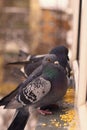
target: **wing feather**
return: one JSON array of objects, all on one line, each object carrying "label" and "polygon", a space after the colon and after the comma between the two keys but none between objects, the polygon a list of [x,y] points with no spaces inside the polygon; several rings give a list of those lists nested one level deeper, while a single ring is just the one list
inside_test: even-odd
[{"label": "wing feather", "polygon": [[38,101],[44,97],[50,90],[51,89],[51,85],[50,81],[43,79],[45,78],[40,77],[38,78],[37,78],[31,82],[24,88],[23,89],[23,93],[24,97],[32,103],[34,103]]}]

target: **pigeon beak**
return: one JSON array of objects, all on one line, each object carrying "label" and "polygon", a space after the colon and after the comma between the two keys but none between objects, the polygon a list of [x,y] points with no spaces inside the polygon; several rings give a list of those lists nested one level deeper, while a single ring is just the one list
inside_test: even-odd
[{"label": "pigeon beak", "polygon": [[69,62],[67,62],[66,68],[68,72],[68,77],[70,77],[71,73],[71,68]]},{"label": "pigeon beak", "polygon": [[67,60],[69,61],[69,56],[67,56]]},{"label": "pigeon beak", "polygon": [[59,63],[60,62],[56,61],[53,63],[58,65]]}]

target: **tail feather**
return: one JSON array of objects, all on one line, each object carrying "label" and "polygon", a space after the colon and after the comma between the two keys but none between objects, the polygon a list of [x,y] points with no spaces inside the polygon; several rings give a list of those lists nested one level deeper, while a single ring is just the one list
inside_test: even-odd
[{"label": "tail feather", "polygon": [[21,87],[22,83],[18,86],[18,87],[6,96],[0,100],[0,106],[7,105],[12,99],[13,98],[15,97],[18,92],[20,87]]},{"label": "tail feather", "polygon": [[28,108],[22,107],[24,108],[19,108],[21,109],[17,110],[17,113],[11,124],[7,130],[24,130],[25,127],[29,117],[29,113]]},{"label": "tail feather", "polygon": [[20,50],[19,53],[19,57],[26,58],[31,54],[25,52],[22,50]]},{"label": "tail feather", "polygon": [[30,61],[14,61],[16,62],[12,62],[5,64],[8,65],[22,65],[29,64]]},{"label": "tail feather", "polygon": [[43,59],[46,54],[42,55],[34,55],[36,56],[32,55],[29,55],[29,58],[26,59],[22,61],[16,61],[7,63],[6,65],[24,65],[31,64],[33,62],[34,63],[39,61]]}]

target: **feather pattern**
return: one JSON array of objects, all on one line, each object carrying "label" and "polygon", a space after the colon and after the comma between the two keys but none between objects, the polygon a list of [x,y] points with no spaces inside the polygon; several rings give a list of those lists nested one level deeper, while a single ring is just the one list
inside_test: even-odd
[{"label": "feather pattern", "polygon": [[26,99],[33,103],[34,103],[38,101],[47,94],[50,90],[51,86],[50,82],[41,77],[38,78],[37,78],[32,82],[31,82],[24,88],[23,89],[23,94]]}]

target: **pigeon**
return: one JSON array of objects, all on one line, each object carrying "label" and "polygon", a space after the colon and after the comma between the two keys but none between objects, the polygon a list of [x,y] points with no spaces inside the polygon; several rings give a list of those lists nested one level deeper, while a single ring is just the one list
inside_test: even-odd
[{"label": "pigeon", "polygon": [[[10,63],[8,63],[12,65],[17,64],[17,65],[20,64],[25,66],[20,70],[22,70],[21,73],[22,71],[21,77],[23,77],[23,73],[24,75],[24,77],[27,78],[33,71],[34,70],[39,67],[40,67],[41,64],[43,59],[47,54],[41,55],[34,55],[36,56],[32,55],[29,55],[22,52],[20,54],[25,56],[26,54],[27,60],[27,61],[16,62]],[[50,51],[49,50],[49,54],[55,54],[57,57],[57,59],[62,66],[67,70],[66,72],[67,74],[68,82],[70,82],[70,78],[71,70],[69,63],[68,50],[65,46],[61,45],[59,46],[58,46],[54,48]],[[40,108],[42,109],[46,109],[45,108],[47,109],[48,108],[49,110],[49,106],[45,107]],[[19,72],[18,69],[16,72],[20,73]],[[23,79],[25,80],[26,79],[22,78]],[[38,72],[38,69],[37,70]]]},{"label": "pigeon", "polygon": [[[10,99],[9,97],[8,95],[0,100],[0,106],[4,105],[4,108],[7,109],[16,109],[17,113],[16,117],[14,119],[8,129],[9,130],[24,130],[25,127],[28,119],[30,115],[30,109],[28,108],[36,109],[43,106],[47,106],[48,104],[52,104],[57,102],[59,100],[63,98],[66,93],[67,89],[67,79],[66,70],[62,67],[58,61],[56,56],[54,55],[52,55],[51,58],[45,57],[44,58],[42,61],[42,66],[38,76],[36,72],[36,78],[35,76],[31,79],[32,76],[27,78],[26,81],[25,81],[19,85],[19,88],[16,94],[11,93],[13,96],[12,95]],[[9,99],[7,99],[5,98],[9,98]],[[4,102],[7,101],[6,103]]]},{"label": "pigeon", "polygon": [[[53,54],[50,54],[46,55],[42,61],[42,64],[33,71],[29,76],[26,81],[23,82],[26,84],[29,82],[31,82],[31,81],[42,73],[43,64],[46,64],[50,62],[53,62],[55,58],[55,55]],[[14,96],[15,98],[15,96],[18,92],[21,86],[22,88],[23,84],[24,83],[20,83],[16,89],[11,92],[11,93],[6,96],[0,101],[1,105],[6,105]]]},{"label": "pigeon", "polygon": [[[20,88],[20,87],[24,86],[22,84],[24,83],[22,83],[19,85],[18,86],[16,89],[6,96],[0,101],[2,105],[4,105],[8,103],[9,101],[10,99],[11,101],[12,97],[16,95]],[[40,75],[42,72],[42,64],[34,70],[29,76],[25,82],[27,83],[31,81],[36,77]],[[54,54],[49,54],[47,55],[43,58],[42,63],[52,62],[55,56]],[[57,59],[58,61],[58,58]],[[66,70],[65,71],[66,73]],[[43,108],[42,107],[42,109],[43,109]]]},{"label": "pigeon", "polygon": [[[8,65],[23,65],[24,67],[23,66],[21,70],[23,73],[25,77],[26,75],[26,77],[30,75],[33,71],[34,70],[39,66],[41,65],[43,58],[48,54],[40,55],[30,55],[26,54],[27,56],[27,60],[25,61],[20,61],[16,62],[8,63]],[[69,63],[68,50],[65,46],[61,45],[59,46],[58,46],[54,48],[50,51],[49,50],[49,54],[55,54],[57,57],[60,64],[66,69],[67,69],[68,77],[70,77],[71,68],[70,67]]]}]

